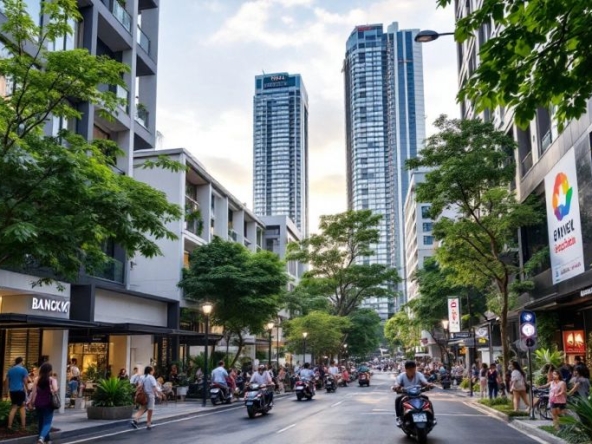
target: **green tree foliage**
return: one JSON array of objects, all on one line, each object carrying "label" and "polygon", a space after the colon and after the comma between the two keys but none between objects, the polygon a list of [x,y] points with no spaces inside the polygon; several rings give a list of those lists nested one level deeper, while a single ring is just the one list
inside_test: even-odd
[{"label": "green tree foliage", "polygon": [[322,233],[313,235],[299,243],[288,244],[287,260],[295,260],[311,265],[311,270],[305,273],[301,285],[306,286],[309,293],[325,297],[329,300],[332,314],[346,316],[354,311],[366,297],[392,297],[394,293],[393,287],[399,280],[396,270],[380,264],[362,264],[362,260],[374,254],[371,246],[379,241],[378,227],[381,217],[368,210],[361,211],[348,211],[343,213],[321,217],[319,228]]},{"label": "green tree foliage", "polygon": [[[9,90],[0,103],[0,267],[41,267],[49,269],[59,278],[75,279],[82,265],[90,272],[103,268],[108,260],[103,251],[106,242],[112,241],[119,245],[131,256],[137,253],[150,257],[161,254],[155,240],[176,237],[166,227],[166,223],[180,218],[182,213],[180,207],[168,203],[165,194],[114,170],[115,157],[122,153],[114,142],[104,140],[91,142],[64,129],[56,137],[45,135],[44,128],[53,118],[75,120],[82,116],[77,104],[87,101],[106,116],[116,112],[119,101],[114,93],[99,89],[100,85],[124,85],[122,77],[127,70],[126,66],[104,56],[94,57],[84,49],[49,51],[46,47],[72,31],[66,19],[81,20],[76,0],[59,0],[43,3],[44,25],[41,30],[26,12],[25,2],[18,0],[3,0],[6,19],[1,31],[12,37],[0,55],[0,76],[8,80]],[[160,161],[147,164],[147,168],[156,166],[181,167]]]},{"label": "green tree foliage", "polygon": [[316,356],[331,355],[339,354],[341,348],[344,335],[351,326],[351,320],[347,317],[331,315],[325,312],[319,311],[314,311],[306,315],[285,322],[285,326],[287,335],[286,338],[289,350],[298,354],[303,352],[304,341],[302,333],[307,332],[306,345],[307,353],[312,353]]},{"label": "green tree foliage", "polygon": [[385,338],[392,348],[401,348],[407,355],[415,347],[420,345],[420,331],[415,321],[410,318],[407,310],[403,309],[398,312],[392,317],[385,322],[384,327],[384,334]]},{"label": "green tree foliage", "polygon": [[359,308],[349,315],[351,326],[348,330],[346,338],[344,340],[348,345],[348,354],[352,356],[363,357],[376,350],[380,344],[382,326],[380,317],[375,310],[366,308]]},{"label": "green tree foliage", "polygon": [[244,345],[244,336],[246,332],[256,334],[264,332],[266,323],[276,318],[282,302],[282,295],[288,280],[284,263],[274,254],[265,250],[253,254],[243,246],[237,243],[214,238],[212,243],[195,248],[190,257],[190,268],[183,270],[183,278],[179,285],[184,291],[187,299],[202,303],[209,301],[214,307],[211,316],[212,323],[233,334],[237,339],[238,351],[231,366],[235,363]]},{"label": "green tree foliage", "polygon": [[[542,215],[538,207],[528,202],[520,204],[510,186],[515,173],[514,153],[515,145],[512,139],[497,130],[491,124],[475,120],[449,120],[442,116],[435,123],[440,133],[428,138],[425,148],[419,157],[408,162],[408,168],[429,168],[425,183],[419,184],[417,192],[418,201],[431,203],[431,215],[434,220],[434,236],[442,242],[435,255],[443,269],[452,268],[452,281],[461,286],[471,286],[491,294],[490,309],[499,314],[502,339],[504,363],[509,361],[509,353],[507,316],[510,308],[511,282],[520,270],[515,252],[517,247],[516,236],[518,228],[536,224],[541,220]],[[451,218],[441,216],[445,209],[456,210],[459,217]]]},{"label": "green tree foliage", "polygon": [[[523,127],[534,118],[538,106],[557,106],[557,117],[561,125],[571,118],[577,118],[586,111],[587,101],[592,95],[592,79],[589,74],[592,69],[592,58],[590,52],[592,12],[589,0],[483,0],[482,5],[457,23],[455,35],[457,42],[464,42],[472,38],[484,24],[502,27],[480,48],[480,63],[468,82],[463,85],[459,93],[459,100],[468,99],[476,103],[478,110],[506,106],[515,108],[516,121]],[[456,5],[452,0],[436,0],[439,6]]]},{"label": "green tree foliage", "polygon": [[303,280],[300,284],[291,291],[286,293],[285,300],[285,308],[291,316],[301,315],[305,315],[313,311],[323,311],[330,312],[330,307],[329,302],[326,296],[319,292],[316,286],[316,280]]}]

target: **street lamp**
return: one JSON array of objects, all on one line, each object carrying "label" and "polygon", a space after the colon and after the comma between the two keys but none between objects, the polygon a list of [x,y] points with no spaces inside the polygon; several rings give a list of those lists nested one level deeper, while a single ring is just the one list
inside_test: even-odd
[{"label": "street lamp", "polygon": [[439,33],[435,31],[431,30],[423,30],[418,32],[414,39],[417,43],[424,43],[431,42],[438,39],[441,36],[454,35],[454,32]]},{"label": "street lamp", "polygon": [[449,332],[449,320],[445,319],[444,318],[441,322],[443,328],[445,332],[445,340],[446,338],[445,351],[446,355],[445,364],[449,366],[449,363],[448,344],[449,336],[448,338]]},{"label": "street lamp", "polygon": [[343,345],[345,357],[344,358],[345,363],[344,364],[348,363],[347,362],[347,355],[348,357],[347,352],[348,344],[346,343]]},{"label": "street lamp", "polygon": [[267,323],[267,329],[269,332],[269,342],[268,361],[268,370],[271,370],[271,366],[272,346],[272,330],[274,326],[275,325],[273,321],[271,321]]},{"label": "street lamp", "polygon": [[279,330],[281,321],[281,318],[278,318],[278,323],[276,327],[276,368],[278,372],[280,367],[279,362],[279,358],[280,338],[280,334]]},{"label": "street lamp", "polygon": [[205,349],[204,358],[205,356],[204,365],[203,388],[203,399],[202,406],[206,407],[206,402],[208,378],[208,358],[209,336],[208,338],[209,330],[209,317],[213,309],[213,304],[207,302],[202,305],[202,310],[205,316]]},{"label": "street lamp", "polygon": [[303,332],[302,334],[304,342],[303,353],[303,365],[306,361],[306,339],[308,335],[308,333],[307,332]]}]

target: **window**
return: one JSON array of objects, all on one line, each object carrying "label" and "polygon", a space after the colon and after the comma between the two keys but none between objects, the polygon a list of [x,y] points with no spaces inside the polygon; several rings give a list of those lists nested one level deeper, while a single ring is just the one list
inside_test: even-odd
[{"label": "window", "polygon": [[427,218],[431,217],[429,216],[430,208],[432,208],[428,205],[425,205],[421,207],[421,212],[422,218]]},{"label": "window", "polygon": [[433,236],[423,236],[423,241],[424,245],[433,245]]},{"label": "window", "polygon": [[433,228],[433,223],[429,222],[430,223],[423,223],[422,226],[424,232],[431,232]]}]

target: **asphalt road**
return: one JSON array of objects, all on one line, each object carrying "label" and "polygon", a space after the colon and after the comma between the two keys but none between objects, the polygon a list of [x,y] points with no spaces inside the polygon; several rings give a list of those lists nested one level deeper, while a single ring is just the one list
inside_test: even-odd
[{"label": "asphalt road", "polygon": [[[394,424],[394,402],[395,394],[391,392],[392,378],[391,374],[375,374],[370,387],[361,388],[356,385],[338,389],[336,393],[329,394],[319,391],[313,400],[297,402],[295,395],[276,400],[274,407],[268,416],[249,419],[242,403],[223,411],[214,411],[192,418],[156,424],[151,431],[144,428],[88,440],[71,440],[70,444],[85,442],[94,444],[111,443],[135,444],[154,443],[178,444],[195,443],[239,443],[308,444],[312,442],[333,443],[397,443],[408,444],[413,443]],[[481,444],[497,443],[530,444],[537,442],[500,421],[485,415],[465,404],[467,399],[436,388],[428,394],[434,402],[438,424],[429,436],[428,442],[435,444],[474,442]]]}]

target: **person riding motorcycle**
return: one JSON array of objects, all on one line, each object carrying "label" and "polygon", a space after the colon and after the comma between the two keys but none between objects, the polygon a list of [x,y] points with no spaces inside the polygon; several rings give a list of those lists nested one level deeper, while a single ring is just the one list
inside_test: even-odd
[{"label": "person riding motorcycle", "polygon": [[[307,382],[308,383],[312,382],[314,379],[315,373],[310,367],[310,363],[306,362],[303,367],[299,371],[299,375],[302,380]],[[311,384],[311,386],[314,393],[314,384]]]},{"label": "person riding motorcycle", "polygon": [[225,364],[223,360],[218,362],[218,367],[212,371],[211,375],[213,383],[219,385],[222,391],[225,399],[226,397],[227,399],[230,389],[227,382],[227,379],[229,376],[225,368],[224,369]]},{"label": "person riding motorcycle", "polygon": [[273,401],[273,390],[274,384],[271,376],[268,371],[266,371],[264,365],[259,365],[258,371],[253,373],[250,380],[250,384],[266,385],[265,400],[267,405],[272,405]]},{"label": "person riding motorcycle", "polygon": [[428,382],[423,374],[417,371],[417,367],[415,361],[407,361],[405,364],[405,371],[398,375],[395,381],[395,385],[391,388],[400,395],[396,398],[395,405],[396,417],[397,425],[400,425],[402,421],[401,417],[402,415],[402,400],[406,395],[401,393],[401,389],[419,385],[426,387],[433,387],[433,384]]}]

